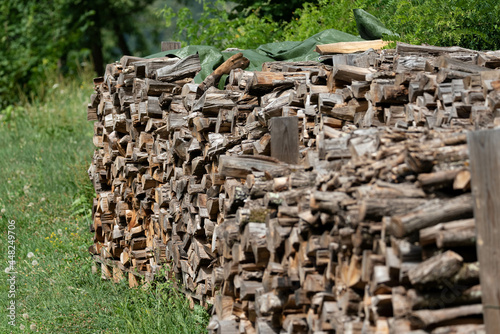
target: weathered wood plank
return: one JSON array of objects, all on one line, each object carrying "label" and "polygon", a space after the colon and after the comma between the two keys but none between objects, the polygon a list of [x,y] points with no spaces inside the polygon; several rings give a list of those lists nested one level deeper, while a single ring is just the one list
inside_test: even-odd
[{"label": "weathered wood plank", "polygon": [[287,167],[281,164],[275,159],[263,156],[247,156],[244,155],[240,156],[221,156],[219,159],[219,172],[223,177],[246,178],[246,176],[254,171],[268,172],[272,174],[283,174],[287,171]]},{"label": "weathered wood plank", "polygon": [[270,119],[271,141],[271,156],[286,163],[295,164],[299,163],[299,140],[298,136],[299,132],[298,127],[298,118],[293,116],[288,117],[275,117]]},{"label": "weathered wood plank", "polygon": [[500,333],[500,286],[497,281],[500,276],[500,256],[499,252],[500,238],[500,176],[498,172],[500,168],[500,152],[497,145],[500,140],[500,130],[484,130],[468,133],[468,140],[471,169],[471,186],[472,190],[477,233],[477,247],[478,255],[481,265],[480,278],[483,291],[483,302],[486,330],[488,334]]},{"label": "weathered wood plank", "polygon": [[161,44],[161,51],[167,51],[179,49],[181,48],[181,42],[175,41],[162,41]]}]

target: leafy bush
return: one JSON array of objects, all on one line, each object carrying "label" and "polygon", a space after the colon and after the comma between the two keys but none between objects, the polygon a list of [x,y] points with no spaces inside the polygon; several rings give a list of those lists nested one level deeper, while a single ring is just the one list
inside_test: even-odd
[{"label": "leafy bush", "polygon": [[[262,1],[257,2],[246,10],[235,11],[222,0],[218,0],[213,7],[204,2],[204,10],[199,20],[194,19],[193,13],[186,9],[180,11],[177,16],[170,10],[163,11],[169,25],[177,18],[177,31],[174,37],[188,44],[206,44],[222,48],[230,47],[255,48],[260,44],[284,40],[303,40],[319,32],[331,28],[357,35],[358,33],[352,10],[358,8],[364,9],[380,19],[389,29],[400,35],[399,40],[415,44],[427,43],[432,45],[445,46],[455,45],[475,49],[500,49],[500,8],[495,0],[339,0],[322,0],[304,3],[301,8],[295,9],[292,20],[271,21],[273,16],[277,20],[281,15],[271,15],[265,7]],[[294,1],[290,6],[292,10],[297,5]],[[246,3],[242,0],[238,3]]]},{"label": "leafy bush", "polygon": [[377,17],[386,25],[388,29],[400,35],[399,40],[409,43],[416,44],[426,43],[431,45],[444,46],[460,46],[477,50],[500,49],[500,7],[495,0],[373,0],[341,0],[337,1],[327,0],[320,0],[319,3],[305,3],[302,9],[296,11],[296,18],[285,25],[284,38],[302,40],[322,30],[332,28],[357,35],[357,30],[352,13],[352,9],[359,8],[364,9]]},{"label": "leafy bush", "polygon": [[3,27],[1,37],[0,58],[0,109],[11,103],[15,103],[20,88],[24,87],[25,91],[34,90],[43,83],[46,73],[55,71],[57,67],[57,59],[68,41],[69,33],[60,27],[53,30],[44,28],[49,24],[60,19],[55,17],[62,11],[61,1],[38,2],[30,1],[26,3],[12,0],[0,2],[0,18]]},{"label": "leafy bush", "polygon": [[304,1],[302,0],[275,1],[269,0],[235,0],[231,2],[237,3],[233,11],[236,15],[246,16],[253,12],[258,12],[260,16],[270,17],[274,21],[278,22],[289,21],[293,18],[297,9],[302,7]]},{"label": "leafy bush", "polygon": [[279,22],[273,22],[270,16],[261,16],[258,10],[252,12],[245,16],[234,16],[230,6],[225,2],[221,0],[217,0],[215,3],[203,2],[203,11],[200,17],[196,20],[195,15],[190,9],[186,8],[181,9],[176,15],[170,7],[165,7],[162,12],[168,26],[175,24],[177,28],[173,38],[182,41],[183,45],[211,45],[222,49],[232,47],[247,49],[255,48],[262,44],[279,40],[282,34],[281,26]]},{"label": "leafy bush", "polygon": [[294,40],[299,41],[307,39],[309,37],[326,29],[335,29],[355,35],[358,34],[353,14],[351,9],[358,8],[362,8],[356,6],[357,3],[351,0],[340,0],[334,2],[330,0],[320,0],[319,3],[305,3],[302,8],[295,11],[295,18],[284,25],[284,38],[287,40]]},{"label": "leafy bush", "polygon": [[[146,0],[125,1],[121,0],[97,0],[93,1],[73,0],[40,1],[34,0],[18,1],[14,0],[2,0],[0,4],[0,20],[2,24],[0,31],[0,111],[12,104],[19,104],[17,96],[21,91],[29,96],[42,100],[44,96],[34,95],[39,92],[38,87],[45,85],[46,78],[55,73],[74,77],[83,63],[94,65],[95,72],[102,76],[104,64],[115,60],[123,54],[147,54],[152,52],[151,44],[143,41],[158,39],[158,27],[155,23],[161,24],[161,19],[156,17],[153,11],[151,2]],[[148,22],[148,29],[142,27],[146,18]]]},{"label": "leafy bush", "polygon": [[[183,41],[184,45],[193,45],[202,44],[214,46],[223,49],[229,47],[236,47],[244,49],[255,48],[262,44],[286,40],[300,41],[324,30],[332,28],[356,35],[357,31],[352,9],[357,8],[370,9],[370,1],[363,1],[341,0],[337,1],[327,0],[321,0],[317,2],[304,3],[301,8],[297,8],[299,3],[293,0],[289,5],[289,13],[293,13],[293,18],[288,21],[280,18],[285,16],[270,12],[271,8],[276,9],[282,5],[267,6],[268,2],[258,1],[244,10],[241,4],[233,8],[225,1],[217,0],[214,4],[203,1],[203,12],[198,20],[194,20],[195,14],[185,7],[176,14],[169,8],[165,8],[162,12],[168,26],[172,26],[175,21],[177,29],[174,35],[174,39]],[[236,2],[245,3],[245,1],[241,0]]]},{"label": "leafy bush", "polygon": [[446,46],[460,46],[477,50],[500,49],[500,8],[496,0],[408,0],[399,1],[382,1],[383,5],[378,13],[379,18],[392,30],[400,34],[402,41],[414,44],[426,43],[431,45]]}]

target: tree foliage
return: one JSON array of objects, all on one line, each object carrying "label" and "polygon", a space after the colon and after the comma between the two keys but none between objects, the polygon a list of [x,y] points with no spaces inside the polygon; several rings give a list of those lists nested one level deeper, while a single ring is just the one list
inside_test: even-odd
[{"label": "tree foliage", "polygon": [[193,11],[186,7],[175,13],[171,7],[165,7],[162,11],[167,26],[175,25],[174,39],[182,41],[183,45],[209,45],[221,48],[234,47],[248,49],[255,48],[262,44],[276,40],[282,33],[280,23],[275,21],[269,16],[263,15],[257,11],[251,12],[247,15],[235,15],[235,10],[230,7],[227,2],[220,0],[213,2],[203,1],[203,11],[197,20]]},{"label": "tree foliage", "polygon": [[379,12],[375,13],[390,29],[400,34],[402,41],[415,44],[427,43],[431,45],[446,46],[461,46],[467,48],[479,50],[495,50],[500,49],[500,7],[497,0],[390,0],[383,2]]},{"label": "tree foliage", "polygon": [[[184,4],[193,7],[192,3],[185,0],[169,0],[162,12],[167,23],[174,32],[171,39],[179,40],[185,44],[207,44],[224,49],[228,47],[253,48],[265,43],[288,40],[303,40],[323,30],[332,28],[357,35],[352,9],[361,8],[376,16],[391,30],[399,34],[401,41],[444,46],[456,45],[474,49],[500,49],[500,8],[496,0],[319,0],[308,2],[297,0],[282,2],[267,0],[236,0],[231,2],[222,0],[201,0],[203,8],[201,12],[180,6]],[[92,62],[97,73],[102,74],[104,64],[116,60],[123,54],[145,55],[152,51],[150,42],[158,31],[155,26],[154,5],[165,0],[148,1],[144,0],[58,0],[48,1],[26,0],[2,0],[0,4],[0,18],[2,25],[0,32],[0,110],[10,104],[16,103],[16,90],[21,89],[28,95],[43,83],[47,72],[75,73],[82,62]]]},{"label": "tree foliage", "polygon": [[0,56],[0,107],[4,107],[15,99],[18,84],[24,87],[31,88],[42,83],[42,78],[45,71],[53,71],[57,66],[56,60],[66,47],[72,37],[62,25],[52,29],[47,29],[48,25],[57,20],[57,13],[62,11],[63,4],[59,1],[43,2],[21,2],[13,0],[0,1],[0,18],[2,25]]},{"label": "tree foliage", "polygon": [[303,6],[295,11],[295,17],[288,22],[284,22],[284,38],[287,40],[294,40],[298,41],[303,40],[326,29],[335,29],[355,35],[358,35],[352,9],[357,8],[368,9],[360,3],[350,0],[340,0],[336,1],[326,0],[321,0],[317,3],[304,3]]},{"label": "tree foliage", "polygon": [[266,17],[271,18],[275,22],[289,21],[296,15],[295,10],[302,8],[304,1],[302,0],[275,1],[269,0],[234,0],[233,2],[237,4],[233,9],[233,16],[247,16],[253,13],[257,13],[261,17]]},{"label": "tree foliage", "polygon": [[378,18],[391,30],[400,35],[399,40],[410,43],[419,44],[424,43],[441,46],[450,46],[455,45],[475,49],[500,49],[500,8],[496,0],[321,0],[310,2],[291,1],[277,4],[271,1],[260,1],[236,0],[237,7],[229,7],[225,1],[217,0],[215,8],[204,2],[204,11],[199,19],[195,21],[193,13],[184,8],[177,16],[173,11],[164,10],[168,23],[177,22],[177,31],[175,37],[189,44],[207,44],[224,48],[229,47],[252,48],[264,43],[285,40],[303,40],[323,30],[331,28],[358,35],[352,10],[358,8],[364,9]]},{"label": "tree foliage", "polygon": [[[36,87],[43,85],[47,73],[59,72],[63,74],[74,74],[83,62],[92,63],[96,72],[100,75],[103,71],[104,63],[116,60],[122,54],[139,54],[141,49],[145,55],[152,51],[144,41],[151,39],[151,30],[147,31],[139,24],[146,15],[159,21],[148,0],[94,0],[58,0],[48,1],[26,0],[22,1],[4,0],[0,3],[0,19],[3,25],[0,34],[0,110],[10,104],[16,103],[16,92],[20,89],[28,95],[38,91]],[[149,25],[154,26],[150,19]],[[146,32],[150,36],[143,36]]]}]

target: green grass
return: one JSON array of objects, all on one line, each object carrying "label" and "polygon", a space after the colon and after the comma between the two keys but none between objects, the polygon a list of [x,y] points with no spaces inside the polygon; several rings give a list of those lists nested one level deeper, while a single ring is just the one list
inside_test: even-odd
[{"label": "green grass", "polygon": [[[101,279],[99,274],[92,274],[92,261],[87,249],[92,244],[92,236],[89,232],[89,202],[94,194],[86,173],[93,152],[92,137],[92,123],[86,121],[86,105],[92,92],[92,77],[84,74],[80,78],[69,80],[53,80],[45,85],[44,102],[33,102],[29,104],[21,97],[19,107],[10,107],[0,115],[0,255],[0,305],[2,309],[0,321],[0,333],[32,332],[30,325],[36,326],[36,332],[48,333],[203,333],[208,320],[208,314],[201,308],[189,309],[188,302],[172,288],[170,282],[157,283],[137,289],[130,289],[124,284],[115,284]],[[15,220],[16,296],[16,327],[8,325],[7,313],[9,288],[7,279],[11,276],[3,271],[8,265],[8,225],[11,220]]]}]

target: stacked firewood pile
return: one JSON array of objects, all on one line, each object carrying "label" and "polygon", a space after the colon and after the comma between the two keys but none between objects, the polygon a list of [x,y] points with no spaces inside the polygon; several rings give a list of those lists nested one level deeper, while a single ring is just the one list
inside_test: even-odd
[{"label": "stacked firewood pile", "polygon": [[[499,66],[500,54],[459,49],[399,44],[396,49],[325,57],[326,62],[266,62],[260,72],[244,71],[248,62],[238,53],[199,85],[192,82],[201,67],[198,56],[148,59],[125,57],[118,63],[108,65],[104,77],[94,79],[95,90],[88,108],[88,119],[95,121],[94,143],[97,148],[89,173],[97,193],[93,213],[94,245],[89,249],[101,266],[103,277],[117,281],[127,277],[131,287],[152,279],[164,265],[189,299],[213,309],[209,330],[214,333],[456,333],[468,333],[484,331],[466,138],[466,131],[497,125],[500,108],[500,72],[493,69]],[[224,91],[213,87],[223,73],[230,73]]]}]

